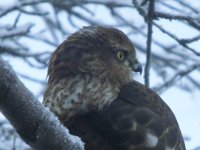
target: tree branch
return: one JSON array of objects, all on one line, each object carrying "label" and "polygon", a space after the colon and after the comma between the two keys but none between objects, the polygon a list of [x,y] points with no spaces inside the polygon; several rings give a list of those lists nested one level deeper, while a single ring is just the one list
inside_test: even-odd
[{"label": "tree branch", "polygon": [[193,64],[195,65],[191,65],[188,69],[182,70],[178,72],[164,83],[164,84],[154,87],[153,89],[161,94],[162,92],[169,88],[173,85],[176,83],[174,82],[180,81],[180,79],[194,71],[198,68],[200,68],[200,64]]},{"label": "tree branch", "polygon": [[200,56],[200,53],[194,49],[188,46],[187,44],[188,42],[184,40],[182,40],[176,37],[177,36],[169,32],[156,23],[154,22],[153,24],[161,31],[169,36],[177,42],[182,46],[186,48],[198,56]]},{"label": "tree branch", "polygon": [[60,123],[57,118],[38,101],[36,99],[32,94],[19,80],[10,66],[4,61],[0,57],[0,111],[4,114],[20,135],[23,140],[27,143],[34,149],[41,150],[48,149],[71,150],[83,150],[83,144],[79,138],[69,134],[68,130],[63,126]]},{"label": "tree branch", "polygon": [[154,0],[150,0],[149,3],[149,7],[147,21],[148,28],[147,43],[147,51],[146,60],[145,73],[144,78],[145,76],[145,84],[148,88],[149,86],[149,76],[151,61],[151,51],[152,35],[152,28],[154,13]]}]

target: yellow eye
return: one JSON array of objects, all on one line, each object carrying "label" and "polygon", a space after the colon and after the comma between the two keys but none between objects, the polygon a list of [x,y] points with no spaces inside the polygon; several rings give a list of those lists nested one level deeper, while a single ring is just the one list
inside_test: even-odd
[{"label": "yellow eye", "polygon": [[122,51],[118,51],[117,54],[117,58],[121,61],[123,61],[125,56],[124,52]]}]

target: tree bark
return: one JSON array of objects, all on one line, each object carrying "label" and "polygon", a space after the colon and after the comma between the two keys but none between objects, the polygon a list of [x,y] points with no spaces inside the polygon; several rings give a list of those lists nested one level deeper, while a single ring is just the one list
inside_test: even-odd
[{"label": "tree bark", "polygon": [[51,150],[83,150],[84,146],[80,138],[69,134],[68,129],[65,128],[54,115],[37,100],[33,95],[23,84],[18,78],[15,73],[9,65],[5,61],[0,58],[0,110],[10,122],[24,141],[31,146],[32,149],[42,150],[46,149]]}]

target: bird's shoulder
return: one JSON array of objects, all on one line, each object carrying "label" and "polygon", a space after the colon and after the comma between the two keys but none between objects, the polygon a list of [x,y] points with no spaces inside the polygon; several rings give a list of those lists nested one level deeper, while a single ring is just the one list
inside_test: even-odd
[{"label": "bird's shoulder", "polygon": [[175,117],[173,113],[170,109],[165,103],[154,91],[135,81],[133,81],[123,86],[121,89],[117,99],[108,106],[104,107],[101,111],[95,112],[91,112],[85,115],[79,116],[77,117],[69,128],[73,134],[79,135],[86,143],[86,149],[88,150],[96,148],[98,150],[104,149],[107,150],[122,150],[144,150],[142,149],[151,150],[173,149],[176,150],[184,150],[185,148],[182,136],[177,122]]}]

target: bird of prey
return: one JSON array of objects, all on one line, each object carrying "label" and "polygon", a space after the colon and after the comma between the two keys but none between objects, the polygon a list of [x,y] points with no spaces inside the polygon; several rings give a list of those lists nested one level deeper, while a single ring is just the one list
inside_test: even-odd
[{"label": "bird of prey", "polygon": [[182,135],[175,117],[170,109],[155,92],[132,79],[132,71],[138,72],[142,71],[141,65],[136,58],[136,51],[130,39],[121,31],[112,27],[94,26],[89,26],[81,29],[70,36],[53,52],[49,63],[48,74],[49,78],[47,88],[44,95],[44,105],[50,109],[70,131],[73,134],[80,136],[85,144],[85,150],[185,150],[185,147]]}]

